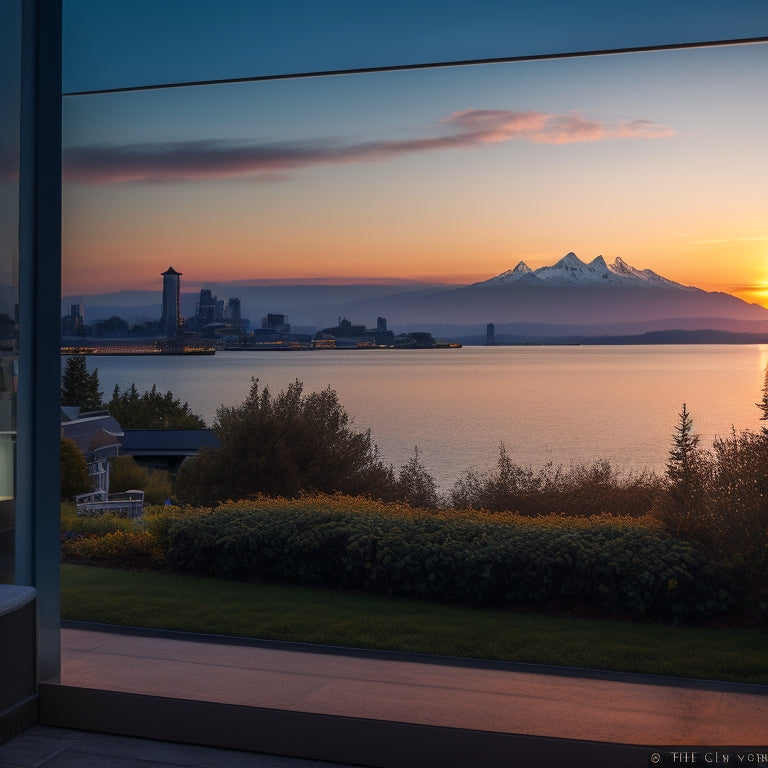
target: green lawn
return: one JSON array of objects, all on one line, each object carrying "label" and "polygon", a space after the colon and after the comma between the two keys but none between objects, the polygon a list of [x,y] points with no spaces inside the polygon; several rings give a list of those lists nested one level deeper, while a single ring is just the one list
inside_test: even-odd
[{"label": "green lawn", "polygon": [[478,609],[299,586],[235,582],[198,576],[116,570],[78,565],[62,565],[61,612],[63,619],[375,649],[396,650],[431,654],[768,684],[768,633],[741,629],[696,628],[568,618],[500,610]]}]

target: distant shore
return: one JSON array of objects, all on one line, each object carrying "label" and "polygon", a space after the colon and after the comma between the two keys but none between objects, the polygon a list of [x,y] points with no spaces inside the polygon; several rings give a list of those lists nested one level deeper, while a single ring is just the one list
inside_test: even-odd
[{"label": "distant shore", "polygon": [[439,349],[454,349],[461,348],[463,344],[452,342],[438,342],[433,345],[418,345],[398,347],[385,346],[355,346],[315,347],[304,345],[262,345],[211,347],[194,347],[178,349],[161,349],[148,345],[120,344],[86,346],[61,346],[61,355],[114,356],[143,356],[156,357],[160,356],[213,355],[218,351],[255,352],[269,351],[274,352],[311,352],[331,350],[338,351],[364,351],[416,349],[420,350]]},{"label": "distant shore", "polygon": [[587,336],[583,335],[555,336],[532,336],[497,334],[493,343],[488,344],[485,335],[465,336],[451,342],[436,340],[434,344],[400,346],[354,345],[337,344],[325,346],[294,343],[267,343],[244,345],[188,345],[178,348],[159,345],[153,340],[140,341],[112,339],[109,343],[99,343],[99,339],[77,344],[66,340],[61,349],[61,355],[124,355],[147,356],[180,355],[213,355],[217,351],[274,351],[279,352],[341,350],[345,351],[407,349],[456,349],[465,346],[624,346],[637,345],[768,344],[768,333],[733,332],[709,329],[695,330],[672,329],[632,335]]},{"label": "distant shore", "polygon": [[129,344],[124,345],[112,344],[113,345],[79,346],[61,346],[61,355],[106,355],[139,356],[198,355],[214,355],[216,350],[214,347],[192,347],[173,350],[163,350],[152,346]]}]

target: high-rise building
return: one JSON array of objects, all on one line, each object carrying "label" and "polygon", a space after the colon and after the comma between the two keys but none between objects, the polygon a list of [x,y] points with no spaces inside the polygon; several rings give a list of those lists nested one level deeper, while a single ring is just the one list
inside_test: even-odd
[{"label": "high-rise building", "polygon": [[84,302],[77,304],[71,304],[69,314],[62,317],[61,322],[61,331],[65,334],[71,334],[83,332],[85,325],[85,315]]},{"label": "high-rise building", "polygon": [[82,303],[70,305],[70,316],[72,319],[72,324],[75,329],[78,329],[85,325],[85,312],[84,303]]},{"label": "high-rise building", "polygon": [[234,298],[229,298],[225,318],[233,325],[240,325],[242,321],[241,308],[241,302],[239,298],[233,297]]},{"label": "high-rise building", "polygon": [[495,345],[495,324],[492,322],[487,324],[486,329],[486,346],[491,346]]},{"label": "high-rise building", "polygon": [[195,318],[198,326],[201,327],[216,321],[216,315],[217,297],[213,296],[210,289],[201,289]]},{"label": "high-rise building", "polygon": [[180,321],[180,278],[182,273],[178,273],[171,265],[166,272],[162,273],[163,281],[163,289],[162,312],[161,326],[163,335],[169,338],[175,337],[178,332]]}]

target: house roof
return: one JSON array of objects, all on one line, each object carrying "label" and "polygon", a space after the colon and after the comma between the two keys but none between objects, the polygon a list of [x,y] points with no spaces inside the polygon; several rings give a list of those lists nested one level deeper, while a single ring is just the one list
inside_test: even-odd
[{"label": "house roof", "polygon": [[105,413],[100,415],[88,416],[68,421],[61,421],[61,437],[73,440],[81,452],[87,456],[92,449],[109,445],[116,445],[121,442],[123,431],[116,419]]},{"label": "house roof", "polygon": [[123,454],[136,456],[163,455],[189,456],[196,455],[199,450],[204,447],[218,447],[219,442],[213,430],[201,429],[196,430],[164,429],[130,430],[126,429],[120,439]]}]

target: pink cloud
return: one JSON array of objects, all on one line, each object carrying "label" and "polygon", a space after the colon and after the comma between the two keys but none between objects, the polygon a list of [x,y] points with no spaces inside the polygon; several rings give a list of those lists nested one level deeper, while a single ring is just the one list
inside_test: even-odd
[{"label": "pink cloud", "polygon": [[535,111],[520,112],[504,110],[467,110],[454,113],[443,122],[458,127],[465,139],[480,143],[494,143],[518,139],[530,139],[542,131],[551,115]]},{"label": "pink cloud", "polygon": [[671,128],[642,119],[623,122],[614,127],[612,136],[613,138],[628,139],[640,138],[645,139],[667,138],[673,136],[675,132]]},{"label": "pink cloud", "polygon": [[435,136],[402,140],[350,143],[328,140],[283,143],[277,142],[253,143],[221,140],[186,141],[115,146],[103,145],[65,148],[63,160],[64,177],[68,182],[88,184],[109,184],[133,182],[181,182],[214,178],[249,177],[264,182],[283,178],[292,169],[322,164],[334,164],[384,160],[408,154],[464,148],[515,141],[554,145],[617,139],[655,139],[669,137],[675,133],[665,126],[641,119],[611,125],[586,118],[576,111],[563,114],[552,114],[535,111],[520,112],[507,110],[466,110],[453,113],[441,122],[449,131]]}]

